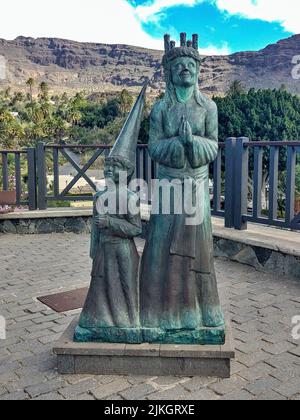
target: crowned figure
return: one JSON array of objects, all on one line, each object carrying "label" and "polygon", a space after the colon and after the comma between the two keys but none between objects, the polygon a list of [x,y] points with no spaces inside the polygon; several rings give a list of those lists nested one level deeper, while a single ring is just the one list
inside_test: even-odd
[{"label": "crowned figure", "polygon": [[[193,223],[189,222],[190,216],[185,209],[180,213],[175,210],[177,200],[171,197],[171,211],[167,215],[163,210],[164,198],[162,193],[158,194],[157,211],[151,215],[149,230],[140,270],[141,321],[144,341],[177,344],[223,344],[225,339],[225,324],[219,298],[214,262],[209,186],[209,164],[216,159],[218,151],[218,114],[216,104],[199,91],[198,80],[201,61],[198,48],[198,36],[194,34],[192,40],[188,42],[185,32],[181,36],[181,44],[178,48],[168,35],[165,36],[165,52],[163,63],[166,85],[165,96],[155,104],[151,114],[149,148],[150,156],[158,166],[158,179],[181,183],[184,201],[191,201],[200,211],[200,217],[194,219]],[[188,181],[192,185],[191,189],[186,187]]]}]

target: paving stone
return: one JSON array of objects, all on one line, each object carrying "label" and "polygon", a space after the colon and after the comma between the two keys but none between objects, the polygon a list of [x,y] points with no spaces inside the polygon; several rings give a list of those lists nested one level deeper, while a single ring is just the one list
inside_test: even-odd
[{"label": "paving stone", "polygon": [[0,385],[0,396],[6,394],[7,393],[7,389],[2,385]]},{"label": "paving stone", "polygon": [[25,392],[32,398],[34,398],[44,394],[50,393],[50,392],[58,390],[64,386],[64,382],[60,380],[53,380],[55,381],[50,381],[37,384],[38,385],[33,385],[25,388]]},{"label": "paving stone", "polygon": [[91,391],[91,392],[95,399],[100,400],[104,400],[108,397],[114,394],[116,394],[127,389],[131,387],[130,383],[125,379],[121,378],[118,379],[113,382],[99,386]]},{"label": "paving stone", "polygon": [[119,393],[122,398],[126,400],[140,400],[145,399],[145,397],[152,393],[156,391],[156,390],[152,385],[145,383],[147,384],[142,384],[132,387],[120,392]]},{"label": "paving stone", "polygon": [[250,368],[243,368],[245,369],[239,371],[238,374],[240,376],[246,380],[252,382],[274,372],[275,370],[274,368],[267,364],[263,362],[262,362]]},{"label": "paving stone", "polygon": [[[263,350],[268,353],[275,355],[278,355],[286,352],[289,351],[293,354],[295,354],[296,349],[294,345],[288,342],[283,342],[272,345],[265,345],[263,346]],[[300,351],[299,353],[299,358],[300,356]]]},{"label": "paving stone", "polygon": [[225,395],[231,393],[236,390],[240,390],[246,387],[247,383],[247,381],[242,378],[235,375],[228,379],[214,383],[214,384],[209,385],[209,388],[215,392],[220,395]]},{"label": "paving stone", "polygon": [[113,395],[112,395],[106,398],[106,400],[119,401],[117,400],[124,401],[122,397],[120,395],[116,394],[115,394]]},{"label": "paving stone", "polygon": [[151,400],[172,400],[170,401],[177,400],[189,400],[191,397],[191,393],[184,389],[182,385],[180,385],[168,390],[155,392],[147,396],[146,399]]},{"label": "paving stone", "polygon": [[[141,376],[128,376],[126,377],[127,381],[132,385],[135,385],[143,383],[148,381],[149,379],[149,377],[140,375]],[[118,378],[115,376],[111,376],[109,377],[105,377],[106,379],[106,383],[108,383],[108,378],[114,378],[110,381],[112,381]],[[164,379],[164,377],[159,377],[161,378],[155,378],[152,380],[150,381],[156,383],[156,379]],[[175,376],[174,381],[177,381],[178,378],[177,379]],[[103,383],[105,383],[104,381]],[[102,383],[102,380],[101,381]]]},{"label": "paving stone", "polygon": [[288,352],[299,357],[300,359],[300,345],[296,346],[298,347],[294,347]]},{"label": "paving stone", "polygon": [[224,396],[223,398],[224,400],[237,401],[244,401],[253,400],[253,395],[245,390],[244,390],[237,392],[233,392]]},{"label": "paving stone", "polygon": [[6,382],[6,387],[9,391],[10,392],[21,390],[23,390],[27,387],[36,385],[41,383],[46,380],[46,378],[44,374],[33,371],[24,374],[17,371],[15,373],[14,380]]},{"label": "paving stone", "polygon": [[[236,320],[232,324],[237,359],[232,362],[232,378],[224,381],[211,378],[189,378],[136,376],[133,372],[131,377],[73,375],[59,376],[56,369],[57,359],[52,353],[53,343],[70,323],[76,311],[65,314],[58,314],[35,300],[39,296],[88,286],[90,279],[91,262],[89,258],[89,235],[59,234],[28,236],[5,236],[5,241],[0,241],[1,266],[0,271],[0,314],[6,317],[8,328],[8,339],[0,343],[0,399],[80,399],[96,399],[94,392],[101,399],[123,399],[122,395],[133,398],[184,400],[246,399],[252,396],[256,399],[298,399],[300,394],[300,366],[299,343],[291,337],[291,319],[296,314],[300,314],[300,284],[278,275],[257,272],[249,267],[220,259],[216,259],[216,269],[222,302],[228,317]],[[139,239],[139,245],[142,250],[143,241]],[[256,393],[250,394],[248,388]],[[12,255],[15,261],[11,265]]]},{"label": "paving stone", "polygon": [[292,365],[291,367],[288,367],[283,370],[279,369],[275,369],[271,374],[271,376],[276,378],[277,379],[282,382],[287,382],[292,379],[295,378],[300,377],[300,366],[296,366]]},{"label": "paving stone", "polygon": [[187,399],[191,401],[203,401],[220,400],[221,398],[220,396],[215,393],[211,390],[205,388],[201,389],[201,390],[193,392],[190,394],[188,394]]},{"label": "paving stone", "polygon": [[243,355],[239,357],[238,356],[238,361],[247,367],[250,368],[254,366],[258,363],[264,361],[268,356],[265,352],[261,351],[257,351],[259,352],[255,352],[248,355]]},{"label": "paving stone", "polygon": [[1,396],[1,400],[6,401],[4,400],[16,401],[29,399],[28,395],[23,391],[16,391],[18,392],[14,392],[4,395],[5,396]]},{"label": "paving stone", "polygon": [[240,363],[236,360],[233,360],[231,363],[231,374],[234,375],[238,373],[242,370],[245,369],[245,366]]},{"label": "paving stone", "polygon": [[[188,381],[189,381],[189,378],[176,377],[172,376],[168,377],[169,376],[161,376],[163,377],[158,377],[154,379],[151,380],[152,383],[154,383],[159,386],[174,386],[174,385]],[[200,378],[199,378],[197,379],[202,379]]]},{"label": "paving stone", "polygon": [[274,391],[270,390],[260,394],[259,396],[255,397],[255,400],[264,401],[274,401],[287,400],[287,398],[286,398]]},{"label": "paving stone", "polygon": [[94,401],[95,399],[92,394],[88,393],[86,393],[73,397],[69,398],[69,400],[84,401],[92,401],[92,400]]},{"label": "paving stone", "polygon": [[51,401],[60,400],[64,400],[64,398],[59,393],[55,392],[51,392],[51,393],[41,395],[35,398],[32,399],[34,400],[38,400]]},{"label": "paving stone", "polygon": [[213,378],[208,378],[194,377],[188,381],[182,384],[182,385],[186,390],[190,392],[194,392],[199,390],[212,384],[217,382],[217,379]]},{"label": "paving stone", "polygon": [[290,398],[300,393],[300,377],[296,377],[298,378],[295,378],[286,383],[280,385],[275,388],[274,390],[284,397]]},{"label": "paving stone", "polygon": [[280,385],[280,381],[279,381],[275,378],[268,376],[267,377],[256,380],[255,382],[251,384],[246,387],[246,390],[250,392],[254,395],[257,396],[264,392],[268,390],[273,390]]},{"label": "paving stone", "polygon": [[300,359],[296,356],[289,353],[280,354],[280,355],[269,357],[271,358],[266,358],[265,362],[270,365],[276,368],[283,370],[285,370],[295,366],[300,365]]},{"label": "paving stone", "polygon": [[65,398],[67,399],[81,394],[87,391],[87,390],[91,390],[97,387],[98,385],[96,379],[89,379],[89,380],[78,383],[79,384],[65,386],[64,388],[59,389],[59,393]]}]

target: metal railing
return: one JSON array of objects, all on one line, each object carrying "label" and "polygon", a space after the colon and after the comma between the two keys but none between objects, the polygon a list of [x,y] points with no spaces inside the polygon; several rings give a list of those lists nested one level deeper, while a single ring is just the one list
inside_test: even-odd
[{"label": "metal railing", "polygon": [[[19,206],[23,205],[28,206],[30,210],[35,210],[37,207],[36,173],[36,152],[35,148],[29,148],[25,150],[0,150],[1,164],[1,175],[0,190],[7,191],[12,189],[16,191],[16,205]],[[9,162],[12,159],[13,164],[12,172],[11,174],[9,170]]]},{"label": "metal railing", "polygon": [[[300,228],[300,214],[296,204],[296,167],[300,154],[300,142],[250,142],[248,138],[229,138],[223,143],[219,143],[219,150],[217,158],[210,168],[211,186],[211,200],[212,214],[224,218],[226,228],[247,229],[247,221],[296,230]],[[14,156],[14,173],[18,204],[28,205],[31,210],[37,208],[42,210],[46,209],[51,201],[61,202],[70,201],[91,201],[93,193],[96,189],[96,185],[89,175],[89,170],[97,161],[101,157],[108,156],[112,146],[96,145],[46,145],[40,142],[36,149],[32,148],[22,151],[0,151],[2,158],[2,190],[9,190],[8,155]],[[156,164],[152,162],[146,145],[139,145],[137,150],[135,178],[146,180],[149,187],[148,197],[151,197],[151,180],[156,178],[157,169]],[[69,164],[76,173],[62,189],[60,183],[60,159]],[[26,159],[28,171],[27,192],[25,199],[22,191],[21,170],[21,155]],[[74,194],[74,188],[77,182],[83,178],[90,191],[82,194]],[[88,161],[83,166],[73,157],[82,151],[90,153]],[[53,178],[53,185],[49,188],[47,177],[51,173]]]},{"label": "metal railing", "polygon": [[[229,138],[226,142],[226,159],[225,170],[226,174],[225,189],[225,227],[243,230],[247,229],[247,221],[296,230],[300,228],[300,214],[296,207],[296,173],[297,155],[300,151],[300,142],[296,141],[288,142],[250,142],[248,138]],[[279,166],[283,166],[280,174],[284,185],[279,195]],[[263,210],[262,199],[263,195],[268,195],[267,204]],[[281,216],[279,212],[279,205],[282,201]],[[266,178],[267,183],[264,187],[263,177]],[[252,206],[248,205],[252,202]]]},{"label": "metal railing", "polygon": [[[47,203],[51,201],[90,201],[92,198],[92,193],[97,191],[97,187],[87,173],[91,167],[101,156],[105,157],[109,155],[112,146],[98,145],[87,145],[83,146],[77,145],[45,145],[41,142],[37,148],[38,202],[38,208],[43,210],[47,208]],[[145,180],[149,186],[149,197],[151,197],[151,180],[156,178],[156,165],[152,162],[148,152],[148,147],[144,145],[138,145],[137,150],[135,176],[136,178]],[[76,170],[77,174],[65,187],[63,191],[60,191],[59,172],[59,161],[60,155]],[[81,168],[71,155],[72,151],[94,151],[87,163]],[[87,194],[71,194],[71,190],[82,177],[90,188],[91,192]],[[47,185],[47,172],[49,172],[47,166],[47,153],[50,153],[51,157],[52,167],[50,171],[53,175],[53,183],[52,194],[49,194],[49,189]]]}]

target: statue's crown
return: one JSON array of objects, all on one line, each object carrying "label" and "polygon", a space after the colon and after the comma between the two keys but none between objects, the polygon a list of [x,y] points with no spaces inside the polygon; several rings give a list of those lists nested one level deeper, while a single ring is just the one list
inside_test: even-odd
[{"label": "statue's crown", "polygon": [[187,40],[187,33],[180,33],[180,47],[176,47],[176,42],[171,40],[171,36],[167,34],[164,36],[165,54],[163,58],[163,65],[165,66],[169,62],[177,58],[186,56],[194,58],[196,61],[201,62],[201,58],[198,50],[199,46],[199,36],[193,33],[192,40]]}]

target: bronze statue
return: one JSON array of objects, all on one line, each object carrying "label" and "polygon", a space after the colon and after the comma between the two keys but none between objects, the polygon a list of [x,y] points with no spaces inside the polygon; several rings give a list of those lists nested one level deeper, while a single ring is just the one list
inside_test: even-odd
[{"label": "bronze statue", "polygon": [[[157,196],[152,205],[152,213],[138,281],[139,259],[133,238],[142,232],[140,213],[120,212],[120,199],[128,205],[131,199],[138,201],[137,195],[126,187],[134,172],[135,154],[143,107],[146,86],[142,91],[105,165],[105,176],[108,184],[116,185],[115,190],[108,188],[95,196],[91,252],[93,266],[91,287],[75,335],[75,341],[91,341],[125,343],[200,344],[225,344],[225,324],[218,293],[214,262],[209,187],[209,164],[216,159],[218,151],[218,114],[216,104],[201,93],[198,87],[198,78],[201,60],[198,50],[198,35],[193,35],[192,41],[187,41],[186,34],[181,34],[181,45],[177,48],[169,36],[165,35],[165,54],[163,60],[166,83],[165,97],[154,105],[151,115],[149,146],[150,156],[158,166],[158,180],[172,184],[168,198],[159,186]],[[102,212],[106,202],[117,198],[116,212]],[[175,184],[184,201],[191,204],[178,209],[180,200],[175,192]],[[118,184],[119,175],[124,169],[127,173],[125,183]],[[164,203],[169,200],[169,212],[165,212]]]},{"label": "bronze statue", "polygon": [[[216,104],[201,93],[198,87],[198,77],[201,60],[198,50],[198,35],[193,35],[193,41],[186,41],[186,35],[181,33],[181,46],[177,48],[168,35],[165,36],[165,53],[163,62],[166,84],[165,97],[154,105],[151,115],[149,147],[150,156],[158,165],[158,178],[162,180],[177,181],[181,182],[183,195],[191,194],[189,199],[202,207],[203,219],[194,225],[187,225],[187,213],[176,214],[174,198],[170,214],[162,214],[162,194],[160,194],[158,206],[160,214],[152,214],[140,272],[141,320],[144,342],[151,342],[189,344],[223,344],[225,337],[224,317],[220,304],[214,267],[213,244],[209,189],[209,172],[208,165],[216,159],[218,151],[218,116]],[[188,192],[185,186],[186,179],[193,183],[192,193]],[[195,195],[197,190],[202,191],[200,197]]]},{"label": "bronze statue", "polygon": [[[139,257],[134,240],[142,231],[140,213],[130,213],[130,201],[138,202],[138,196],[127,188],[127,184],[133,176],[136,162],[136,150],[144,104],[146,85],[142,91],[125,124],[121,133],[105,163],[105,169],[106,189],[97,193],[94,199],[94,218],[91,239],[91,256],[93,263],[91,284],[85,305],[75,332],[75,342],[89,342],[138,343],[142,342],[139,318],[139,294],[138,279]],[[104,213],[105,205],[108,200],[116,204],[114,211]],[[126,178],[124,183],[120,183],[120,175],[122,171]],[[121,202],[125,203],[126,208],[121,210]]]}]

